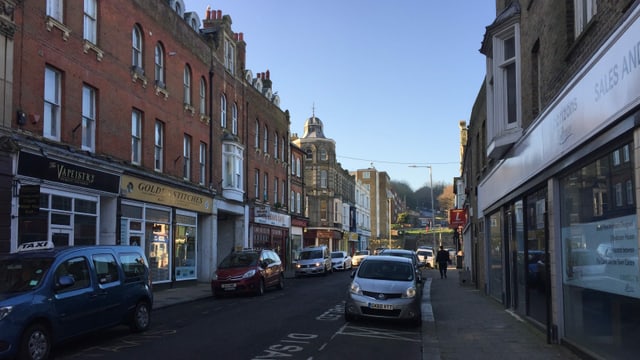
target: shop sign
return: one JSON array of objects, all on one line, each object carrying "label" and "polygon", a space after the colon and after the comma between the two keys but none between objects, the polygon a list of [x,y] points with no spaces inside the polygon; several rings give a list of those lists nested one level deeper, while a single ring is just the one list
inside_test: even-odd
[{"label": "shop sign", "polygon": [[254,215],[256,218],[261,217],[269,217],[270,213],[270,208],[269,206],[261,205],[263,206],[257,205],[254,208]]},{"label": "shop sign", "polygon": [[113,193],[118,193],[118,176],[112,174],[81,166],[25,152],[20,152],[18,166],[18,174],[21,175],[44,180],[98,190]]},{"label": "shop sign", "polygon": [[269,212],[267,216],[255,216],[254,222],[257,223],[288,228],[290,227],[291,220],[289,215],[279,213],[275,212]]},{"label": "shop sign", "polygon": [[466,225],[467,219],[466,213],[466,209],[450,209],[449,212],[449,227],[453,229],[456,229],[460,227],[464,227]]},{"label": "shop sign", "polygon": [[40,202],[40,185],[21,185],[19,193],[19,217],[28,216],[34,216],[39,214]]},{"label": "shop sign", "polygon": [[161,184],[130,176],[124,175],[121,178],[121,195],[126,198],[165,205],[200,212],[211,213],[212,209],[212,198],[203,196],[199,194],[182,190]]}]

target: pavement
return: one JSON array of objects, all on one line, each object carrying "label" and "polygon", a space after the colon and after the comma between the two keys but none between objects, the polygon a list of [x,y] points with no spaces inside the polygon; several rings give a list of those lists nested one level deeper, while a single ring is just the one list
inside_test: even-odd
[{"label": "pavement", "polygon": [[[422,331],[423,341],[423,352],[422,360],[524,359],[529,360],[573,360],[584,359],[563,345],[547,343],[545,333],[480,291],[463,276],[461,281],[461,271],[449,267],[447,279],[441,279],[437,270],[430,269],[424,270],[423,321]],[[154,309],[180,304],[212,296],[209,283],[198,283],[194,285],[154,291]],[[289,272],[285,277],[293,279],[293,274]]]}]

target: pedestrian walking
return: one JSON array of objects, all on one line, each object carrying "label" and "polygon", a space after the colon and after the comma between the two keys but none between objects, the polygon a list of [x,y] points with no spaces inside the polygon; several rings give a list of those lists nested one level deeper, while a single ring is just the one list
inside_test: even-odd
[{"label": "pedestrian walking", "polygon": [[451,261],[448,251],[444,249],[442,245],[441,244],[439,251],[437,252],[436,259],[440,273],[441,279],[443,278],[447,278],[447,268]]}]

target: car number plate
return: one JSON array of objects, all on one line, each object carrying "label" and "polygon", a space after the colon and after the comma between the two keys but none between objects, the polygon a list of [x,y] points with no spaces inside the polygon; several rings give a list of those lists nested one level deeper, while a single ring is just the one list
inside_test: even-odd
[{"label": "car number plate", "polygon": [[231,283],[227,284],[222,284],[221,287],[226,290],[235,290],[236,286],[236,284],[234,283]]},{"label": "car number plate", "polygon": [[393,305],[388,304],[370,303],[369,306],[372,309],[391,310],[393,310]]}]

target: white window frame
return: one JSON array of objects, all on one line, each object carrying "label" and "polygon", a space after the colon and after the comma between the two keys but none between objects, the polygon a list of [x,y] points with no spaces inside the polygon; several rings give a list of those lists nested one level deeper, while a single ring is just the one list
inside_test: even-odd
[{"label": "white window frame", "polygon": [[191,71],[188,65],[185,65],[184,69],[183,80],[183,85],[184,89],[183,93],[184,103],[185,105],[190,106],[192,105],[191,92]]},{"label": "white window frame", "polygon": [[96,114],[96,103],[97,91],[93,88],[87,85],[83,85],[82,92],[82,143],[81,148],[86,151],[95,152]]},{"label": "white window frame", "polygon": [[574,12],[575,34],[576,38],[580,36],[588,24],[593,18],[597,12],[597,0],[574,0]]},{"label": "white window frame", "polygon": [[238,144],[231,142],[225,142],[222,144],[223,148],[222,155],[223,153],[223,188],[235,190],[242,191],[243,179],[243,171],[242,173],[243,165],[244,151],[243,147]]},{"label": "white window frame", "polygon": [[292,190],[291,189],[290,196],[290,209],[289,209],[291,213],[294,213],[295,211],[295,192]]},{"label": "white window frame", "polygon": [[255,198],[259,200],[260,198],[260,170],[256,169],[255,168],[254,177],[254,192]]},{"label": "white window frame", "polygon": [[132,67],[137,68],[143,69],[143,60],[142,62],[143,47],[142,31],[137,25],[133,27],[132,34]]},{"label": "white window frame", "polygon": [[227,101],[226,97],[223,93],[220,97],[220,122],[221,128],[226,128],[227,124],[227,118],[226,120],[227,112]]},{"label": "white window frame", "polygon": [[164,143],[164,125],[161,121],[157,120],[155,124],[154,141],[154,170],[158,172],[163,172],[163,159],[164,155],[163,151]]},{"label": "white window frame", "polygon": [[225,38],[224,50],[225,52],[224,59],[224,63],[225,67],[229,72],[234,73],[235,67],[234,68],[235,54],[235,47],[231,40],[227,38]]},{"label": "white window frame", "polygon": [[191,148],[192,140],[190,135],[184,133],[183,142],[183,179],[190,181],[191,179],[191,171],[192,153]]},{"label": "white window frame", "polygon": [[132,164],[141,165],[141,153],[142,135],[141,131],[142,127],[142,113],[137,109],[132,110],[131,125],[131,160]]},{"label": "white window frame", "polygon": [[165,81],[164,56],[164,50],[161,44],[157,43],[154,50],[154,58],[155,70],[154,70],[156,85],[159,87],[164,89],[166,86]]},{"label": "white window frame", "polygon": [[47,15],[61,23],[64,23],[64,0],[47,0],[46,5],[46,13]]},{"label": "white window frame", "polygon": [[43,136],[46,138],[58,141],[60,140],[61,114],[61,89],[62,73],[54,68],[48,66],[45,68],[44,87],[44,105],[43,128]]},{"label": "white window frame", "polygon": [[325,189],[327,188],[328,173],[327,170],[321,170],[320,173],[320,178],[319,180],[320,184],[320,188]]},{"label": "white window frame", "polygon": [[[495,111],[494,118],[499,120],[501,130],[507,130],[515,128],[520,128],[521,124],[520,77],[519,71],[520,67],[520,61],[519,27],[514,25],[494,38],[494,79]],[[513,39],[514,45],[514,53],[513,57],[506,58],[505,44],[509,39]],[[511,66],[515,67],[512,81],[514,82],[511,88],[509,77]],[[514,97],[515,109],[510,109],[509,100],[510,95]],[[515,119],[510,119],[509,115],[510,111],[514,112]]]},{"label": "white window frame", "polygon": [[302,212],[301,203],[301,193],[296,193],[296,213],[300,214]]},{"label": "white window frame", "polygon": [[[273,196],[274,202],[279,202],[278,197],[279,199],[279,186],[280,186],[278,177],[274,177]],[[282,205],[284,205],[283,203]]]},{"label": "white window frame", "polygon": [[200,78],[199,101],[199,111],[201,115],[207,114],[206,113],[206,82],[204,78]]},{"label": "white window frame", "polygon": [[238,133],[238,108],[236,103],[233,103],[232,108],[232,134],[237,135]]},{"label": "white window frame", "polygon": [[201,142],[199,148],[199,184],[204,185],[206,181],[206,149],[207,145],[206,144]]},{"label": "white window frame", "polygon": [[84,0],[84,23],[83,25],[84,39],[94,44],[97,44],[97,0]]},{"label": "white window frame", "polygon": [[268,142],[269,136],[268,132],[268,128],[265,124],[264,128],[263,137],[263,151],[266,155],[268,152]]},{"label": "white window frame", "polygon": [[279,153],[279,135],[277,131],[275,131],[274,134],[274,150],[273,154],[274,159],[278,159]]},{"label": "white window frame", "polygon": [[269,182],[268,177],[268,173],[264,173],[263,176],[263,199],[261,199],[265,202],[268,202],[269,199],[268,194],[269,187],[268,184]]}]

